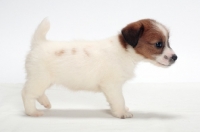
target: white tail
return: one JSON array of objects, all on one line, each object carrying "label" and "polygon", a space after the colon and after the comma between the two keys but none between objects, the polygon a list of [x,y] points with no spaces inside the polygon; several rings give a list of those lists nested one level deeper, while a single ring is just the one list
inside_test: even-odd
[{"label": "white tail", "polygon": [[35,32],[32,39],[32,46],[34,46],[38,45],[39,42],[47,40],[46,39],[46,35],[50,28],[50,24],[48,18],[44,18],[43,20],[39,25],[35,31]]}]

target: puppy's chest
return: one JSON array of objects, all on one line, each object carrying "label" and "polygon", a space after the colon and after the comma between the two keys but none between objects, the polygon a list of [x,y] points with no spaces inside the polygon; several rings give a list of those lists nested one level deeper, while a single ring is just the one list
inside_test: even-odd
[{"label": "puppy's chest", "polygon": [[126,78],[127,79],[131,79],[132,78],[134,74],[135,66],[134,64],[131,64],[127,65],[125,68],[124,66],[123,73]]},{"label": "puppy's chest", "polygon": [[117,62],[116,65],[118,65],[118,76],[121,76],[122,79],[125,80],[131,79],[133,76],[134,71],[135,67],[135,63],[134,65],[133,61],[125,59],[121,59],[123,60]]}]

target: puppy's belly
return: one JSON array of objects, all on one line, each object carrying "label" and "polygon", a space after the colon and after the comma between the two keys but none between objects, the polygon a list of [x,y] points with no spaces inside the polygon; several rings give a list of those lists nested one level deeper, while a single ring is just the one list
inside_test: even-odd
[{"label": "puppy's belly", "polygon": [[60,84],[72,90],[81,90],[96,91],[96,92],[101,91],[100,88],[100,84],[97,80],[90,78],[86,77],[82,77],[82,75],[78,75],[74,74],[73,75],[57,76],[55,80],[56,84]]},{"label": "puppy's belly", "polygon": [[70,62],[69,63],[65,62],[67,63],[62,63],[64,64],[54,66],[54,67],[50,72],[54,74],[52,74],[56,84],[60,84],[72,90],[83,90],[96,91],[100,91],[100,83],[102,79],[102,73],[100,73],[100,70],[96,69],[95,66],[89,66],[83,65],[80,63],[78,64]]}]

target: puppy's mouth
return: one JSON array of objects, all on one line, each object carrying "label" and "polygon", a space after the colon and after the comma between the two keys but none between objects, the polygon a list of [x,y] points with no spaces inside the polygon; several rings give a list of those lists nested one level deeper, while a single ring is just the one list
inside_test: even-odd
[{"label": "puppy's mouth", "polygon": [[163,64],[159,62],[157,62],[158,64],[162,66],[167,67],[171,66],[173,64]]},{"label": "puppy's mouth", "polygon": [[156,62],[160,65],[166,67],[168,67],[175,63],[175,61],[171,59],[171,61],[170,59],[168,64],[165,64],[158,61]]}]

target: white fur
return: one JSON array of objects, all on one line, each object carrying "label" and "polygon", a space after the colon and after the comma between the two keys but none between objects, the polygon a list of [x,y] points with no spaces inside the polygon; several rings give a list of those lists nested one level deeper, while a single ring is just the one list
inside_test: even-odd
[{"label": "white fur", "polygon": [[[155,24],[155,25],[158,29],[159,30],[163,33],[163,35],[167,38],[168,34],[168,32],[165,27],[161,24],[157,22],[153,24]],[[165,39],[167,40],[169,39]]]},{"label": "white fur", "polygon": [[165,42],[166,44],[164,48],[163,53],[161,55],[157,55],[156,57],[156,61],[161,64],[167,66],[171,65],[171,63],[170,58],[171,58],[173,54],[175,54],[173,50],[167,46],[168,41],[167,43],[168,37],[168,31],[164,27],[163,25],[159,23],[155,23],[155,25],[158,29],[159,30],[160,30],[165,37],[166,42]]},{"label": "white fur", "polygon": [[143,59],[142,55],[137,54],[132,47],[128,45],[126,50],[122,47],[118,39],[118,35],[104,40],[98,41],[84,41],[62,42],[58,42],[46,40],[45,37],[46,34],[49,29],[49,23],[47,19],[44,19],[42,23],[40,24],[33,37],[32,48],[29,54],[28,54],[26,62],[27,78],[22,94],[26,114],[32,116],[40,116],[44,113],[42,111],[38,111],[35,106],[35,100],[37,100],[43,105],[47,108],[52,107],[48,99],[45,94],[45,90],[52,84],[60,84],[65,86],[70,89],[75,90],[82,90],[99,91],[104,93],[107,99],[110,104],[113,115],[120,118],[128,118],[134,116],[126,110],[125,106],[125,102],[122,93],[122,86],[126,80],[132,78],[133,74],[133,70],[136,65],[139,61]]}]

